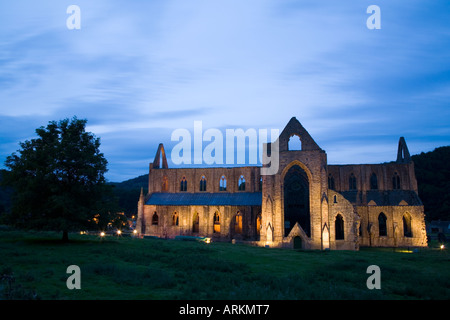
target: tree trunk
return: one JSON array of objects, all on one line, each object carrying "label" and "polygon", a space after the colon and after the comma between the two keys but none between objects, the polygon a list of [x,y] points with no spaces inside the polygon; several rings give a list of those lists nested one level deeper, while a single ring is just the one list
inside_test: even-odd
[{"label": "tree trunk", "polygon": [[69,240],[68,235],[68,231],[66,230],[63,231],[62,241],[64,242],[68,242]]}]

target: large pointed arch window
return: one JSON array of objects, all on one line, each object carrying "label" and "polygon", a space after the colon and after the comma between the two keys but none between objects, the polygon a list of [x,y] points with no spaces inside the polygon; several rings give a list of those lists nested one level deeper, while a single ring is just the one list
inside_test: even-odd
[{"label": "large pointed arch window", "polygon": [[284,226],[285,236],[289,236],[288,235],[297,222],[309,238],[311,233],[310,220],[309,181],[306,173],[299,165],[294,165],[289,169],[284,178]]}]

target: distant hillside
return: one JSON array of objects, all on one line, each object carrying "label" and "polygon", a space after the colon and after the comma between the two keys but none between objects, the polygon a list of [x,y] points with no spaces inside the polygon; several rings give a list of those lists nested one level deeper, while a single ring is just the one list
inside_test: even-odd
[{"label": "distant hillside", "polygon": [[418,182],[419,196],[423,202],[427,221],[436,220],[450,220],[450,146],[446,146],[437,148],[433,151],[412,156],[413,162],[414,160],[416,177]]},{"label": "distant hillside", "polygon": [[114,188],[114,192],[118,200],[119,207],[125,212],[127,216],[137,215],[137,204],[139,197],[141,188],[144,188],[144,193],[147,194],[148,184],[148,174],[146,174],[141,176],[118,183],[110,183]]}]

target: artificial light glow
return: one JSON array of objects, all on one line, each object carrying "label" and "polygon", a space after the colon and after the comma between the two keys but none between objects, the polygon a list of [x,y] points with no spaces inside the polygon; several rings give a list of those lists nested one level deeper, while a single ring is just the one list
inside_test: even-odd
[{"label": "artificial light glow", "polygon": [[121,234],[121,230],[118,230],[117,233],[119,236]]},{"label": "artificial light glow", "polygon": [[133,230],[133,233],[136,234],[137,234],[137,230]]},{"label": "artificial light glow", "polygon": [[102,231],[100,234],[101,237],[104,237],[105,235],[104,231],[103,233]]},{"label": "artificial light glow", "polygon": [[440,247],[441,250],[445,248],[444,244],[441,244]]}]

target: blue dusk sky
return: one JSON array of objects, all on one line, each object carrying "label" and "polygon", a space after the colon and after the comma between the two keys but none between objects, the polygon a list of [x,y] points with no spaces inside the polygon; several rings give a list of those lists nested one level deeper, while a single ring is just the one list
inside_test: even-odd
[{"label": "blue dusk sky", "polygon": [[[176,142],[170,141],[173,130],[184,128],[193,132],[194,121],[202,121],[203,128],[232,129],[283,129],[291,117],[296,117],[327,154],[329,164],[380,163],[395,160],[399,137],[404,135],[411,154],[430,151],[437,147],[450,144],[450,0],[371,1],[301,0],[189,0],[106,1],[62,0],[47,1],[15,0],[0,2],[0,162],[3,169],[5,158],[19,148],[18,142],[36,138],[35,129],[53,120],[76,117],[89,120],[87,129],[101,139],[101,150],[109,162],[107,180],[119,182],[147,173],[159,143],[164,143],[169,157]],[[65,12],[72,3],[80,8],[81,29],[69,29],[65,21],[72,15]],[[366,21],[372,15],[366,11],[371,4],[380,7],[381,29],[368,29]]]}]

